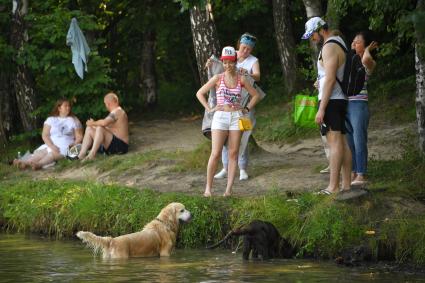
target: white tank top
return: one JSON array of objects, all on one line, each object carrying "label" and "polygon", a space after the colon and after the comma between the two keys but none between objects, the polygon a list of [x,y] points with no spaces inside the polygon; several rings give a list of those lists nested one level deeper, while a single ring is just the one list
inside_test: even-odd
[{"label": "white tank top", "polygon": [[[320,60],[318,60],[317,63],[318,74],[319,88],[319,92],[318,99],[320,100],[322,99],[324,82],[326,76],[324,67],[320,64]],[[330,98],[331,99],[344,99],[346,100],[347,98],[343,92],[338,82],[336,81],[333,88]],[[337,72],[337,76],[338,80],[342,81],[344,72],[345,62],[338,68]],[[330,40],[335,40],[339,42],[345,47],[347,46],[345,44],[341,37],[337,36],[332,36],[327,39],[326,42]],[[319,58],[321,58],[321,53],[320,51]]]},{"label": "white tank top", "polygon": [[256,57],[250,54],[250,55],[241,62],[237,62],[236,67],[239,68],[237,69],[242,68],[247,70],[249,74],[252,74],[253,70],[252,71],[253,66],[258,60]]}]

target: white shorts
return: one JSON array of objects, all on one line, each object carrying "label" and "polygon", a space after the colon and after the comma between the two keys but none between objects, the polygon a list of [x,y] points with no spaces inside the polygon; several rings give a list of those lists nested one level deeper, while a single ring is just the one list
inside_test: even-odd
[{"label": "white shorts", "polygon": [[225,111],[216,111],[214,114],[211,127],[211,130],[240,130],[239,127],[239,118],[243,116],[242,112],[240,111],[227,112]]}]

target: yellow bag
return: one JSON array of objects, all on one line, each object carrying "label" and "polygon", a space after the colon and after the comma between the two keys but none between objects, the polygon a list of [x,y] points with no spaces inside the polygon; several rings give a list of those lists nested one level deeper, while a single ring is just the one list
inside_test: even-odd
[{"label": "yellow bag", "polygon": [[239,120],[239,129],[242,131],[247,131],[252,130],[253,126],[251,121],[249,117],[240,117]]}]

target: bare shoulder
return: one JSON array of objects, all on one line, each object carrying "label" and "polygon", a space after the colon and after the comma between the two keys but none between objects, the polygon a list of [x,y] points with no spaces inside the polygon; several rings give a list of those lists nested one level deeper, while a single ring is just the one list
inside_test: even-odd
[{"label": "bare shoulder", "polygon": [[323,56],[330,57],[338,55],[341,53],[342,55],[344,52],[343,50],[337,43],[333,42],[329,42],[324,45],[322,50]]},{"label": "bare shoulder", "polygon": [[118,115],[118,117],[123,118],[127,118],[127,114],[124,109],[120,108],[119,111],[118,110],[116,114]]},{"label": "bare shoulder", "polygon": [[322,53],[322,54],[324,61],[332,65],[335,64],[339,67],[345,62],[345,52],[342,48],[341,46],[336,43],[332,42],[329,42],[323,46]]}]

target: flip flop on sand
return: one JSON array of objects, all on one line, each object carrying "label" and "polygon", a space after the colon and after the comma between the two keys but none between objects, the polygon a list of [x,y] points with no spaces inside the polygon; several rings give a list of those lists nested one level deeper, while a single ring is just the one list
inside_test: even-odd
[{"label": "flip flop on sand", "polygon": [[316,195],[330,195],[334,194],[326,189],[323,189],[319,191],[314,193]]}]

